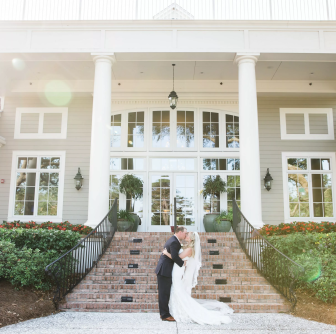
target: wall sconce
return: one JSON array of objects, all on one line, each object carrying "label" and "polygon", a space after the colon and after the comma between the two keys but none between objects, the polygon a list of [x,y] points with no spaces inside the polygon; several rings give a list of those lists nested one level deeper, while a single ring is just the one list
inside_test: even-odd
[{"label": "wall sconce", "polygon": [[271,187],[273,179],[270,174],[269,172],[269,168],[267,168],[267,172],[264,179],[264,187],[268,192],[271,188]]},{"label": "wall sconce", "polygon": [[74,179],[75,187],[78,191],[79,190],[82,188],[83,183],[83,179],[84,179],[81,174],[80,168],[78,168],[78,171]]}]

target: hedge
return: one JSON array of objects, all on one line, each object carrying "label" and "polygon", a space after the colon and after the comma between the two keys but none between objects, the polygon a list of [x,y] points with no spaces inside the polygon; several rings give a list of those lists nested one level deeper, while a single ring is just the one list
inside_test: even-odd
[{"label": "hedge", "polygon": [[29,229],[18,228],[14,229],[0,229],[0,278],[6,279],[14,285],[19,286],[31,286],[37,289],[48,290],[53,286],[52,279],[45,274],[45,267],[63,254],[75,246],[80,241],[80,234],[77,232],[57,230]]},{"label": "hedge", "polygon": [[[284,237],[275,236],[267,237],[270,243],[291,259],[305,268],[305,274],[299,278],[298,287],[311,290],[315,293],[316,297],[325,302],[332,302],[336,296],[336,233],[310,233],[306,234],[298,233],[294,233]],[[264,255],[268,263],[274,264],[274,272],[281,268],[281,263],[277,263],[279,258],[275,255],[274,250],[268,247]]]}]

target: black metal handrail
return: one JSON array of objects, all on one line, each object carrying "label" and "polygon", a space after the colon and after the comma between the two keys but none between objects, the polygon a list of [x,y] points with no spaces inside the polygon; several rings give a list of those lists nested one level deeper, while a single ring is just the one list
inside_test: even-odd
[{"label": "black metal handrail", "polygon": [[276,248],[259,233],[248,221],[239,208],[235,200],[234,199],[233,208],[233,222],[232,227],[243,250],[252,263],[254,268],[261,274],[286,298],[292,303],[293,308],[296,304],[297,300],[294,292],[294,288],[299,276],[303,275],[305,271],[304,267],[303,267],[292,260]]},{"label": "black metal handrail", "polygon": [[66,253],[50,264],[45,269],[46,273],[52,277],[56,285],[56,288],[53,300],[56,305],[67,293],[71,292],[74,287],[78,285],[81,280],[87,275],[98,262],[106,250],[112,240],[117,228],[117,199],[115,199],[111,208],[104,218],[102,220],[93,230],[74,247]]}]

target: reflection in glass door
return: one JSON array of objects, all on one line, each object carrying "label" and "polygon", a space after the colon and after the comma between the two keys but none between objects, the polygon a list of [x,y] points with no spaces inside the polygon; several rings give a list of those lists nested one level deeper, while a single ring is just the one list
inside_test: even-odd
[{"label": "reflection in glass door", "polygon": [[[150,193],[151,201],[150,218],[152,227],[158,227],[165,226],[169,227],[171,223],[172,214],[171,201],[171,174],[166,174],[154,173],[150,175]],[[160,229],[154,228],[153,230],[162,230]]]},{"label": "reflection in glass door", "polygon": [[170,226],[174,226],[174,196],[176,196],[177,202],[177,225],[185,226],[191,231],[196,230],[196,209],[197,173],[151,173],[149,177],[151,186],[150,191],[151,204],[150,213],[150,224],[149,229],[152,231],[170,231]]},{"label": "reflection in glass door", "polygon": [[176,202],[177,226],[187,226],[188,230],[192,231],[196,230],[196,214],[197,184],[197,173],[188,174],[184,173],[179,174],[175,173],[174,176],[174,191],[176,198]]}]

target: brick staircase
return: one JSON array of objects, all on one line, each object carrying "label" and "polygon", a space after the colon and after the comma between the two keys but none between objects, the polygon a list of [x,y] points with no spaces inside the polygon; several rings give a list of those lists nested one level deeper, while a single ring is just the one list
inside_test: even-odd
[{"label": "brick staircase", "polygon": [[[168,233],[122,233],[118,232],[104,255],[98,264],[72,292],[66,296],[65,302],[59,306],[61,311],[130,312],[158,312],[158,304],[157,281],[154,271],[165,242],[172,234]],[[234,233],[200,233],[202,248],[202,264],[197,287],[193,289],[193,297],[201,299],[216,299],[225,302],[237,312],[257,312],[261,313],[272,312],[289,312],[290,304],[254,269],[241,248]],[[138,265],[138,268],[131,268],[131,265]],[[126,302],[121,301],[126,298]]]}]

